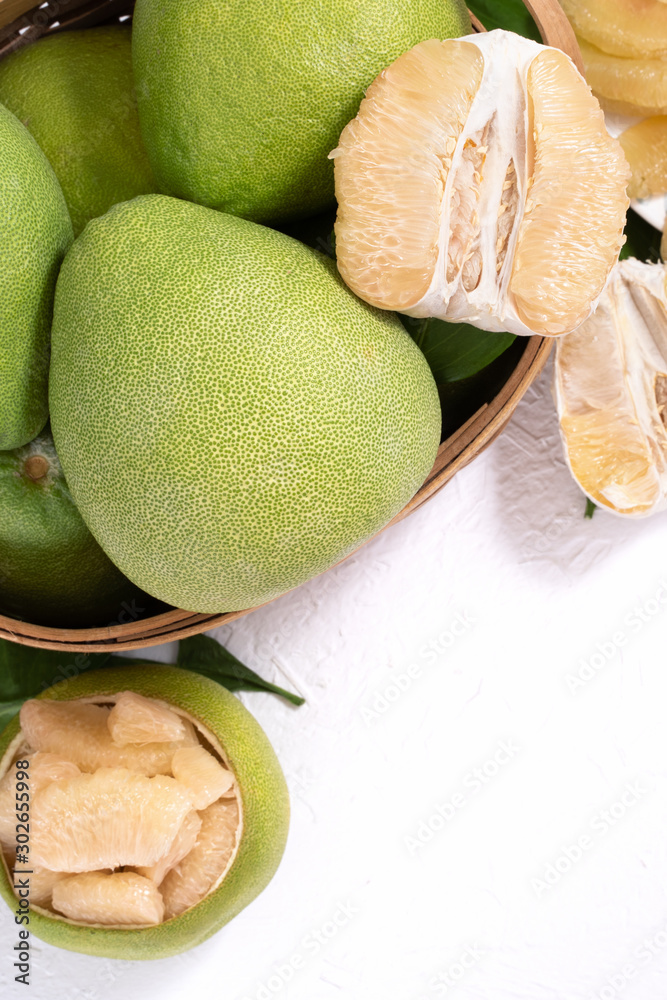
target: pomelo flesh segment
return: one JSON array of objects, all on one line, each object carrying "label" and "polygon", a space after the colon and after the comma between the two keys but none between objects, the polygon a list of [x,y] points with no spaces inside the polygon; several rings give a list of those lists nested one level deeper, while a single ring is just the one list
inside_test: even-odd
[{"label": "pomelo flesh segment", "polygon": [[219,798],[229,792],[234,783],[234,777],[231,771],[222,767],[219,763],[203,746],[177,750],[172,759],[172,775],[187,788],[191,796],[195,809],[204,810]]},{"label": "pomelo flesh segment", "polygon": [[198,813],[193,809],[185,818],[168,852],[155,865],[146,867],[138,866],[135,869],[138,874],[150,879],[159,886],[167,873],[187,855],[194,847],[201,828],[202,822]]},{"label": "pomelo flesh segment", "polygon": [[130,926],[159,924],[163,920],[164,904],[154,882],[133,872],[103,873],[90,872],[72,876],[59,882],[54,886],[52,899],[53,909],[73,920],[89,923]]},{"label": "pomelo flesh segment", "polygon": [[[28,774],[29,794],[31,798],[42,788],[52,782],[77,776],[81,772],[76,764],[64,759],[56,754],[38,752],[24,754],[19,759],[29,761],[29,766],[19,772]],[[0,843],[3,848],[13,849],[16,843],[17,779],[17,768],[13,763],[0,781]],[[23,782],[22,778],[18,781]]]},{"label": "pomelo flesh segment", "polygon": [[560,0],[560,4],[578,35],[605,52],[619,56],[632,57],[645,57],[667,55],[667,6],[657,0]]},{"label": "pomelo flesh segment", "polygon": [[195,904],[216,885],[223,873],[233,853],[236,843],[239,820],[238,806],[236,800],[221,800],[214,803],[201,813],[202,825],[196,844],[186,857],[168,873],[159,888],[165,904],[165,920],[177,916]]},{"label": "pomelo flesh segment", "polygon": [[591,313],[591,301],[598,299],[622,244],[620,207],[625,204],[623,189],[628,178],[627,166],[617,142],[608,135],[598,103],[582,83],[580,75],[568,57],[554,49],[545,49],[532,60],[527,74],[533,134],[528,136],[532,179],[519,232],[510,285],[520,319],[535,332],[552,336],[577,327]]},{"label": "pomelo flesh segment", "polygon": [[[364,300],[381,308],[403,310],[417,303],[428,290],[438,262],[440,209],[453,156],[482,77],[483,57],[469,42],[453,40],[447,44],[447,58],[443,58],[443,44],[434,40],[422,43],[399,58],[371,84],[362,103],[363,112],[344,129],[338,149],[331,154],[336,166],[336,192],[339,205],[335,233],[345,235],[345,253],[339,259],[339,271],[351,288],[362,287]],[[346,169],[339,170],[337,157],[345,155]],[[370,193],[366,179],[372,171],[374,183]],[[396,198],[397,180],[401,185],[401,201]]]},{"label": "pomelo flesh segment", "polygon": [[578,484],[595,503],[621,515],[642,516],[667,508],[667,431],[665,427],[667,396],[667,301],[664,264],[645,264],[632,259],[619,262],[593,316],[571,335],[558,342],[554,378],[554,389],[566,459]]},{"label": "pomelo flesh segment", "polygon": [[193,809],[188,791],[173,778],[161,775],[150,778],[123,768],[100,768],[93,774],[82,774],[77,777],[49,785],[36,795],[31,806],[31,853],[36,863],[55,871],[88,872],[96,869],[154,865],[168,852],[186,815]]},{"label": "pomelo flesh segment", "polygon": [[667,116],[654,116],[646,119],[632,126],[619,136],[619,141],[632,170],[632,179],[628,188],[628,193],[631,198],[645,198],[667,192]]},{"label": "pomelo flesh segment", "polygon": [[601,110],[580,74],[565,54],[504,31],[494,31],[462,39],[421,43],[385,70],[369,89],[356,119],[346,127],[333,154],[339,208],[336,223],[337,261],[342,276],[355,293],[373,305],[410,314],[472,324],[486,330],[557,336],[571,331],[590,314],[622,246],[629,170],[618,143],[608,135]]},{"label": "pomelo flesh segment", "polygon": [[125,746],[132,743],[139,744],[151,743],[176,742],[186,737],[186,730],[184,720],[168,707],[134,692],[126,691],[118,695],[107,720],[113,742],[118,746]]},{"label": "pomelo flesh segment", "polygon": [[186,731],[183,739],[168,743],[149,743],[141,746],[133,745],[118,747],[113,742],[108,723],[110,712],[108,707],[82,702],[60,702],[32,699],[23,704],[20,714],[21,727],[30,746],[38,750],[54,753],[74,762],[84,771],[91,772],[101,767],[122,767],[148,775],[170,774],[172,753],[182,746],[197,745],[196,733],[188,720],[183,720]]},{"label": "pomelo flesh segment", "polygon": [[660,58],[624,58],[608,54],[583,40],[578,38],[586,73],[586,77],[594,93],[606,110],[622,114],[652,116],[667,114],[667,62]]},{"label": "pomelo flesh segment", "polygon": [[[9,854],[6,858],[9,870],[16,872],[16,880],[21,880],[29,877],[30,906],[50,907],[53,889],[56,884],[66,878],[70,877],[72,873],[68,872],[56,872],[35,864],[31,861],[26,865],[15,864],[15,859]],[[18,890],[19,886],[17,881],[15,891],[18,899]]]}]

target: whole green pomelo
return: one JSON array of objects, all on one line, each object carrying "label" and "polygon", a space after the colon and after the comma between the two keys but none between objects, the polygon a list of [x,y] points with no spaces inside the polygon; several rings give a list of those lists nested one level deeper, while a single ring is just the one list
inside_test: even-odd
[{"label": "whole green pomelo", "polygon": [[115,567],[96,542],[77,511],[65,481],[50,433],[45,431],[29,444],[13,451],[0,452],[0,614],[41,625],[57,627],[86,627],[128,622],[155,608],[155,600],[140,591]]},{"label": "whole green pomelo", "polygon": [[472,31],[464,0],[279,0],[137,0],[134,16],[133,55],[142,133],[161,191],[259,222],[304,217],[326,208],[334,199],[333,164],[327,159],[346,123],[356,115],[365,90],[379,73],[405,51],[425,39],[459,36]]},{"label": "whole green pomelo", "polygon": [[13,114],[0,104],[0,450],[14,449],[32,440],[43,428],[48,418],[47,394],[50,330],[55,284],[60,264],[73,238],[72,227],[64,197],[54,172],[34,139]]},{"label": "whole green pomelo", "polygon": [[223,612],[253,607],[271,599],[333,565],[383,527],[419,488],[432,466],[438,446],[441,420],[437,389],[423,356],[394,315],[374,310],[355,297],[339,278],[334,262],[285,235],[222,213],[164,196],[142,196],[91,222],[64,261],[56,293],[50,390],[53,433],[70,489],[88,526],[112,560],[139,586],[166,602],[197,612]]},{"label": "whole green pomelo", "polygon": [[[63,653],[61,671],[68,679],[53,685],[37,696],[40,700],[111,702],[120,691],[128,690],[159,700],[188,717],[234,773],[243,822],[233,861],[223,878],[197,904],[160,925],[145,927],[87,925],[72,921],[45,908],[31,905],[29,929],[35,936],[55,946],[82,953],[126,960],[152,960],[179,954],[205,941],[246,907],[264,890],[279,866],[287,840],[290,813],[289,794],[281,766],[266,734],[252,715],[234,695],[213,680],[185,670],[155,662],[79,673],[75,666],[76,654]],[[23,744],[18,713],[0,733],[0,777],[4,776]],[[0,857],[0,894],[15,914],[17,903],[10,880]]]},{"label": "whole green pomelo", "polygon": [[0,61],[0,100],[25,124],[48,158],[60,182],[71,215],[75,236],[81,232],[89,220],[103,214],[114,204],[158,189],[141,140],[132,72],[130,27],[115,25],[62,33],[44,38],[11,54]]}]

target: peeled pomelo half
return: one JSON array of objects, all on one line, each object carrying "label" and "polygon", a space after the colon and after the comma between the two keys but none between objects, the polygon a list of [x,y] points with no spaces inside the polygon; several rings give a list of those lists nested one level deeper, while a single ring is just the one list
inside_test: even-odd
[{"label": "peeled pomelo half", "polygon": [[503,30],[458,39],[422,42],[393,63],[370,85],[357,117],[345,127],[333,156],[339,208],[335,227],[338,267],[348,286],[371,305],[412,315],[469,323],[485,330],[559,336],[574,329],[590,314],[619,253],[628,200],[625,191],[630,172],[618,143],[607,132],[599,105],[567,55]]},{"label": "peeled pomelo half", "polygon": [[[274,874],[284,850],[290,813],[287,790],[279,764],[263,730],[235,697],[213,681],[181,669],[154,663],[85,673],[43,692],[35,701],[50,708],[91,706],[108,710],[124,692],[132,691],[173,711],[196,735],[198,744],[234,779],[224,796],[198,815],[188,788],[171,774],[152,776],[122,767],[103,767],[41,786],[31,803],[30,859],[55,875],[48,885],[35,885],[40,897],[30,903],[30,929],[40,938],[58,946],[90,954],[124,959],[157,958],[177,954],[207,939],[261,892]],[[0,781],[20,754],[29,754],[32,749],[17,715],[0,736]],[[12,891],[11,851],[0,869],[0,892],[14,911],[18,905]],[[82,740],[81,728],[72,727],[73,739]],[[127,744],[125,750],[135,750],[138,744]]]},{"label": "peeled pomelo half", "polygon": [[598,48],[611,54],[628,57],[645,57],[667,55],[667,7],[658,0],[560,0],[560,4],[578,35]]},{"label": "peeled pomelo half", "polygon": [[597,504],[620,515],[645,516],[667,508],[667,297],[665,289],[665,266],[630,259],[619,262],[593,316],[576,331],[557,343],[554,390],[566,460],[581,489]]}]

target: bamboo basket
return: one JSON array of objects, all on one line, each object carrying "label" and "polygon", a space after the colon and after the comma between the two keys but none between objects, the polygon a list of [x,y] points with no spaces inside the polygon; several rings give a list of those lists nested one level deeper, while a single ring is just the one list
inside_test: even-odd
[{"label": "bamboo basket", "polygon": [[[525,347],[508,379],[494,398],[483,406],[441,444],[433,467],[419,491],[390,524],[396,523],[413,512],[443,488],[452,477],[485,449],[504,428],[521,398],[545,365],[553,342],[547,338],[535,336],[525,340]],[[39,626],[0,616],[0,637],[30,646],[65,651],[97,652],[137,649],[187,637],[234,620],[250,613],[251,609],[225,614],[196,614],[180,610],[173,610],[128,623],[88,629],[62,629]],[[127,0],[50,0],[38,7],[33,0],[0,0],[0,57],[53,32],[87,27],[131,18],[134,3]],[[581,57],[574,35],[557,0],[524,0],[545,42],[567,52],[583,74]],[[473,27],[478,31],[486,30],[473,15]]]}]

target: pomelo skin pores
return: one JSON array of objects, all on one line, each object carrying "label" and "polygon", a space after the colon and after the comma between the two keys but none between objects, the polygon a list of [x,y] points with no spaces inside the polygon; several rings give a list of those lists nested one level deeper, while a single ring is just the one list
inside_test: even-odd
[{"label": "pomelo skin pores", "polygon": [[45,426],[48,416],[47,388],[49,364],[49,339],[55,284],[61,262],[73,238],[72,226],[63,194],[52,168],[30,133],[16,117],[0,103],[0,278],[2,286],[0,301],[0,451],[12,450],[30,442]]},{"label": "pomelo skin pores", "polygon": [[69,487],[88,528],[113,562],[140,588],[172,605],[197,612],[224,612],[259,606],[335,564],[386,525],[418,490],[432,467],[440,440],[441,416],[436,385],[425,359],[396,317],[367,306],[344,285],[333,262],[290,237],[248,221],[168,197],[148,195],[118,206],[88,225],[63,264],[57,286],[50,385],[53,434]]},{"label": "pomelo skin pores", "polygon": [[142,136],[161,191],[256,221],[277,221],[310,216],[334,204],[333,168],[326,158],[344,126],[357,112],[366,87],[394,59],[421,40],[465,35],[472,29],[464,0],[337,0],[268,0],[261,4],[249,4],[243,0],[201,0],[197,3],[166,3],[162,0],[137,0],[133,20],[133,60]]}]

